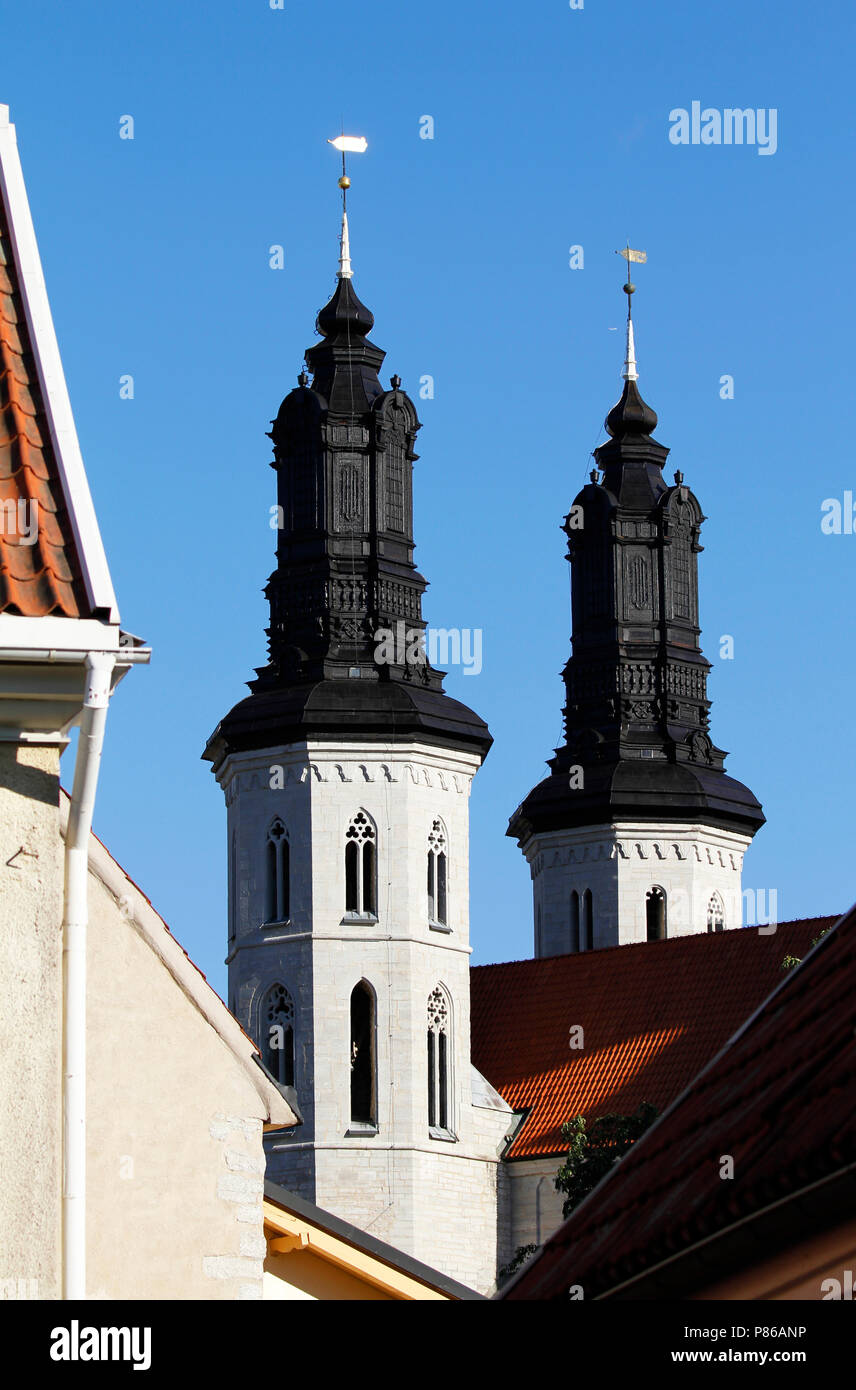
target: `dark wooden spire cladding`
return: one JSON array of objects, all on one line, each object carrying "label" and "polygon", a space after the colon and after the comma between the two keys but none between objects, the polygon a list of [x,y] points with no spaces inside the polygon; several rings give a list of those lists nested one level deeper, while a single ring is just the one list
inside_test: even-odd
[{"label": "dark wooden spire cladding", "polygon": [[[260,674],[260,685],[299,678],[347,679],[359,667],[361,679],[379,676],[374,660],[378,629],[394,629],[398,620],[416,637],[425,630],[420,603],[426,584],[413,563],[412,473],[419,422],[411,399],[400,389],[384,390],[377,376],[386,354],[368,339],[374,316],[359,302],[350,279],[340,279],[332,299],[318,315],[317,325],[324,338],[305,355],[313,375],[312,384],[299,384],[284,400],[271,430],[281,520],[276,569],[266,590],[271,607],[269,635],[270,667]],[[407,643],[402,639],[391,676],[441,690],[441,676],[425,662],[405,661]]]},{"label": "dark wooden spire cladding", "polygon": [[534,789],[512,817],[508,832],[523,843],[533,831],[606,824],[620,818],[653,821],[697,821],[754,833],[765,820],[753,793],[723,772],[725,753],[711,741],[707,677],[710,667],[699,644],[697,564],[704,513],[679,472],[670,486],[662,472],[669,450],[653,438],[658,416],[642,399],[635,379],[629,379],[605,423],[611,439],[594,452],[599,471],[578,495],[564,523],[572,572],[573,652],[565,668],[565,742],[550,762],[551,776]]},{"label": "dark wooden spire cladding", "polygon": [[[427,585],[414,563],[412,476],[419,419],[397,376],[385,390],[378,375],[386,354],[368,339],[375,319],[356,295],[351,277],[340,274],[333,297],[316,318],[321,340],[305,353],[312,380],[304,373],[282,403],[272,429],[280,524],[276,566],[265,591],[270,604],[269,662],[249,685],[254,694],[232,710],[213,736],[205,755],[217,762],[228,748],[265,747],[309,737],[366,737],[390,740],[419,736],[430,741],[487,750],[492,740],[479,716],[443,693],[442,673],[432,668],[424,653],[421,599]],[[383,648],[380,633],[393,634]]]}]

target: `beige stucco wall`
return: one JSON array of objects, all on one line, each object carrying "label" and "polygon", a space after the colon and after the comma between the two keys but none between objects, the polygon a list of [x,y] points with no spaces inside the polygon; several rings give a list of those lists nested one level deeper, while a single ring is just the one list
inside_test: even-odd
[{"label": "beige stucco wall", "polygon": [[63,845],[59,831],[59,749],[55,746],[38,746],[1,742],[0,747],[0,1051],[0,1298],[60,1296],[61,1174],[61,1042]]},{"label": "beige stucco wall", "polygon": [[246,1070],[173,977],[135,926],[134,911],[142,897],[130,886],[120,901],[90,872],[87,1106],[88,1140],[88,1286],[91,1296],[136,1299],[212,1299],[261,1298],[265,1248],[262,1214],[263,1165],[262,1124],[267,1109]]}]

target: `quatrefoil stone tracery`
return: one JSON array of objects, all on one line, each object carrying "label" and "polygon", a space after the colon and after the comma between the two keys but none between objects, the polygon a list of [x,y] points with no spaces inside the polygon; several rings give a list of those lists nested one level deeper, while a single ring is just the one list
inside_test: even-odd
[{"label": "quatrefoil stone tracery", "polygon": [[267,1019],[270,1024],[283,1023],[290,1023],[293,1019],[294,1011],[293,1002],[287,990],[282,986],[276,986],[270,993],[267,1006]]},{"label": "quatrefoil stone tracery", "polygon": [[445,836],[442,824],[439,820],[435,820],[428,838],[429,848],[439,853],[445,851]]},{"label": "quatrefoil stone tracery", "polygon": [[448,1009],[445,997],[441,989],[437,988],[432,992],[428,1002],[428,1020],[429,1028],[434,1029],[439,1032],[446,1032],[448,1017]]}]

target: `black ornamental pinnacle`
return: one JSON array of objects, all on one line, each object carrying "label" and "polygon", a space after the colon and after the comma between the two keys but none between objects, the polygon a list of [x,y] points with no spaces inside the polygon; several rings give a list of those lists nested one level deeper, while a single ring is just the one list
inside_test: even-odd
[{"label": "black ornamental pinnacle", "polygon": [[262,679],[348,679],[356,669],[361,679],[398,679],[441,690],[440,676],[426,662],[375,669],[376,632],[404,620],[409,630],[425,630],[420,603],[426,584],[413,563],[412,476],[418,420],[412,403],[395,377],[390,390],[383,389],[378,376],[385,354],[368,339],[374,318],[357,297],[350,278],[340,278],[332,300],[318,315],[317,326],[323,340],[305,354],[313,381],[303,380],[284,400],[271,430],[281,526],[275,570],[266,589],[271,611],[269,635],[270,667]]},{"label": "black ornamental pinnacle", "polygon": [[[378,376],[386,354],[368,338],[375,319],[354,292],[347,215],[343,213],[340,262],[335,292],[316,318],[320,340],[305,353],[312,379],[304,372],[284,399],[272,427],[279,525],[276,564],[265,591],[270,607],[269,660],[249,685],[253,694],[233,709],[210,739],[206,756],[217,762],[230,748],[261,748],[311,737],[400,740],[417,736],[429,742],[488,750],[491,740],[486,726],[472,711],[443,693],[442,673],[432,668],[419,640],[425,630],[421,602],[427,583],[414,565],[412,477],[419,421],[413,404],[395,375],[385,390]],[[381,634],[392,632],[398,640],[384,643]]]},{"label": "black ornamental pinnacle", "polygon": [[595,451],[596,467],[564,522],[572,573],[572,654],[565,667],[564,743],[548,763],[552,773],[533,790],[511,818],[508,832],[523,844],[533,833],[629,821],[702,823],[754,834],[765,819],[754,794],[723,771],[726,754],[712,742],[707,681],[710,665],[701,651],[698,612],[698,560],[703,512],[679,471],[670,485],[662,474],[669,450],[653,437],[658,417],[639,394],[628,284],[627,355],[622,396],[605,419],[609,440]]}]

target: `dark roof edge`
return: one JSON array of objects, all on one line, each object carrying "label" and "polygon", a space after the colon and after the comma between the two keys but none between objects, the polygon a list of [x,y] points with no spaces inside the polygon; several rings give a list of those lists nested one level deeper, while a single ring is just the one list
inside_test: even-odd
[{"label": "dark roof edge", "polygon": [[[610,1299],[663,1299],[679,1288],[681,1298],[708,1283],[713,1283],[733,1268],[733,1256],[749,1235],[760,1259],[772,1257],[792,1243],[797,1223],[807,1239],[825,1229],[853,1206],[852,1201],[856,1163],[851,1163],[800,1189],[796,1189],[774,1202],[698,1240],[664,1260],[593,1296],[593,1301],[606,1301]],[[842,1203],[842,1195],[848,1193],[851,1201]],[[711,1251],[709,1259],[703,1252]]]},{"label": "dark roof edge", "polygon": [[270,1084],[276,1088],[287,1102],[296,1117],[297,1125],[305,1123],[298,1105],[296,1090],[293,1086],[287,1086],[280,1082],[267,1067],[262,1060],[260,1055],[257,1051],[253,1056],[253,1060],[263,1073]]},{"label": "dark roof edge", "polygon": [[399,1250],[385,1243],[294,1193],[269,1180],[264,1181],[264,1195],[275,1204],[318,1225],[323,1229],[357,1249],[362,1250],[394,1268],[398,1268],[427,1285],[460,1301],[487,1301],[485,1296],[461,1284]]}]

